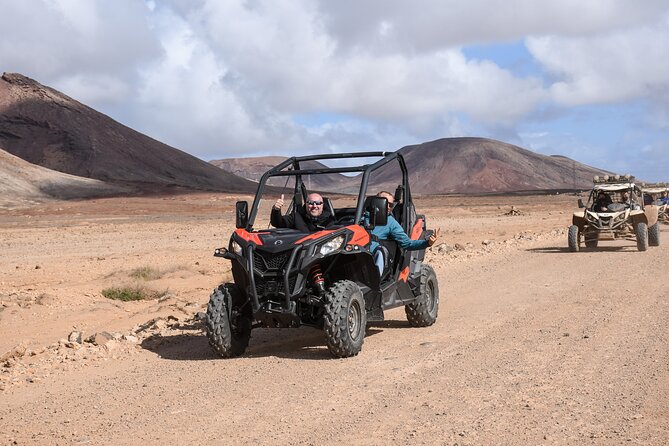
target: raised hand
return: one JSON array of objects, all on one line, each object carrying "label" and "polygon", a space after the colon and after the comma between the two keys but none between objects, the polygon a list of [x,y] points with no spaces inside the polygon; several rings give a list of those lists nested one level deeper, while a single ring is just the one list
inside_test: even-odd
[{"label": "raised hand", "polygon": [[428,246],[430,247],[434,245],[438,238],[440,233],[440,228],[437,228],[430,236],[428,239]]},{"label": "raised hand", "polygon": [[277,200],[273,206],[276,209],[281,209],[284,204],[284,194],[282,194],[280,198]]}]

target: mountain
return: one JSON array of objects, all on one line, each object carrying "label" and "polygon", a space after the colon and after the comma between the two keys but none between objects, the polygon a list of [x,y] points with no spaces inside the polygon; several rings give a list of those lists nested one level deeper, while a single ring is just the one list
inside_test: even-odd
[{"label": "mountain", "polygon": [[0,150],[0,208],[18,207],[52,199],[72,199],[89,198],[128,193],[126,188],[106,183],[99,180],[79,177],[55,171],[39,166],[34,165],[1,149]]},{"label": "mountain", "polygon": [[[274,167],[287,159],[287,157],[275,156],[266,156],[264,157],[232,158],[215,160],[211,160],[210,163],[215,166],[239,176],[257,182],[266,171]],[[359,180],[353,180],[349,177],[339,174],[324,174],[322,175],[311,175],[303,179],[305,183],[310,190],[332,191],[340,191],[345,190],[349,192],[356,190],[359,184]],[[308,161],[301,164],[301,169],[313,169],[322,168],[327,166],[317,161]],[[272,186],[283,187],[286,185],[286,177],[274,177],[267,182]],[[291,184],[289,181],[288,185],[290,188]]]},{"label": "mountain", "polygon": [[563,156],[546,156],[509,144],[491,139],[470,137],[446,138],[417,145],[403,147],[400,151],[403,155],[410,172],[412,192],[426,194],[461,193],[480,193],[566,189],[587,189],[591,187],[593,176],[608,172],[582,164]]},{"label": "mountain", "polygon": [[[412,192],[418,194],[481,193],[495,193],[540,190],[589,189],[594,175],[611,174],[606,171],[585,165],[563,156],[547,156],[496,140],[473,137],[457,138],[445,138],[416,145],[406,146],[400,149],[409,170]],[[211,161],[211,163],[245,178],[257,181],[266,170],[287,158],[274,156],[251,158],[235,158]],[[313,175],[311,189],[352,193],[358,190],[359,180],[334,173],[323,180]],[[398,183],[399,168],[394,164],[381,168],[370,177],[370,185],[375,190],[385,189],[392,192]],[[276,179],[272,184],[283,186],[278,182],[286,180]]]},{"label": "mountain", "polygon": [[0,79],[0,146],[9,152],[33,164],[73,175],[129,186],[141,190],[161,190],[176,188],[238,192],[253,192],[256,186],[251,182],[214,167],[210,164],[131,129],[61,93],[20,74],[4,73]]}]

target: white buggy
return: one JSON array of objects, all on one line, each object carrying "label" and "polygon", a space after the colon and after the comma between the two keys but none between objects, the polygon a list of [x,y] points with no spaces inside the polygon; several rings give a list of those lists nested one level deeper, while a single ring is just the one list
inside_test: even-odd
[{"label": "white buggy", "polygon": [[596,248],[599,242],[605,240],[635,240],[639,251],[646,251],[648,246],[659,246],[658,207],[654,205],[644,205],[642,198],[642,190],[633,182],[633,178],[628,175],[621,177],[617,175],[611,178],[605,175],[602,179],[595,177],[594,186],[585,205],[581,199],[578,200],[579,210],[573,213],[572,222],[568,232],[568,242],[569,250],[573,252],[580,251],[582,242],[587,248]]},{"label": "white buggy", "polygon": [[651,203],[657,207],[658,211],[658,221],[665,224],[669,224],[669,204],[666,199],[662,198],[664,194],[666,196],[669,192],[669,187],[665,184],[656,184],[654,185],[647,185],[643,186],[643,195],[645,203]]}]

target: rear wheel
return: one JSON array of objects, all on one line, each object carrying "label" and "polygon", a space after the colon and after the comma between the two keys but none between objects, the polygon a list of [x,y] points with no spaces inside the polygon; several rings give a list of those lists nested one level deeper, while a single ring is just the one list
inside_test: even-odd
[{"label": "rear wheel", "polygon": [[588,235],[584,235],[584,243],[587,248],[596,248],[598,245],[598,233]]},{"label": "rear wheel", "polygon": [[325,307],[324,328],[327,347],[333,356],[341,358],[354,356],[359,353],[363,345],[366,327],[366,313],[365,304],[362,292],[357,284],[348,280],[341,280],[334,283],[328,290],[325,297]]},{"label": "rear wheel", "polygon": [[568,232],[568,244],[570,252],[578,252],[580,249],[580,242],[579,237],[580,239],[579,228],[575,225],[570,225]]},{"label": "rear wheel", "polygon": [[660,235],[659,224],[657,221],[656,223],[648,228],[648,242],[649,246],[659,246],[660,244]]},{"label": "rear wheel", "polygon": [[439,297],[439,292],[437,278],[433,269],[428,265],[422,265],[421,270],[421,278],[420,293],[416,298],[414,302],[405,306],[405,313],[410,324],[414,327],[426,327],[435,323],[438,315]]},{"label": "rear wheel", "polygon": [[636,237],[637,247],[639,251],[646,251],[648,247],[648,228],[646,223],[641,222],[636,225],[635,229]]},{"label": "rear wheel", "polygon": [[252,316],[251,308],[244,300],[241,292],[235,284],[225,284],[220,286],[211,294],[207,309],[205,324],[208,339],[211,346],[221,357],[228,358],[238,356],[244,353],[250,341]]}]

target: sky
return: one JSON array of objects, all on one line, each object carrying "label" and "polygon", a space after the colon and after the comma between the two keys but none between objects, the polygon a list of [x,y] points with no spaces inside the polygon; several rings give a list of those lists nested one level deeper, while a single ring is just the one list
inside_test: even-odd
[{"label": "sky", "polygon": [[392,150],[441,138],[467,136],[493,138],[547,155],[561,154],[590,165],[652,181],[669,181],[669,2],[665,0],[335,0],[0,0],[0,71],[21,73],[60,91],[134,129],[205,160],[235,157]]}]

